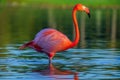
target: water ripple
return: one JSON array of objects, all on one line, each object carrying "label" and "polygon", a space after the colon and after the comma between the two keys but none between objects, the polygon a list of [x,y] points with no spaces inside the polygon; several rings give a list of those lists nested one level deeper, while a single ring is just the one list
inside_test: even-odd
[{"label": "water ripple", "polygon": [[[55,57],[53,58],[53,62],[54,66],[51,68],[55,70],[53,71],[52,72],[52,78],[49,72],[47,71],[50,71],[52,70],[47,67],[48,65],[48,59],[46,55],[41,53],[39,53],[31,49],[22,50],[18,50],[16,46],[9,47],[9,46],[5,48],[0,48],[1,52],[0,57],[0,79],[4,79],[9,80],[9,79],[16,80],[38,80],[44,80],[42,79],[49,80],[54,80],[55,78],[60,79],[64,79],[73,80],[73,78],[85,79],[86,80],[90,79],[93,80],[98,79],[96,80],[103,79],[120,79],[120,49],[70,49],[64,52],[57,53]],[[48,76],[41,75],[44,73],[50,75]],[[66,75],[61,75],[61,76],[59,75],[65,73],[69,75],[66,76]],[[60,73],[57,76],[56,74]],[[75,74],[78,73],[77,75]],[[34,70],[36,71],[33,71]],[[69,71],[69,74],[68,73]]]}]

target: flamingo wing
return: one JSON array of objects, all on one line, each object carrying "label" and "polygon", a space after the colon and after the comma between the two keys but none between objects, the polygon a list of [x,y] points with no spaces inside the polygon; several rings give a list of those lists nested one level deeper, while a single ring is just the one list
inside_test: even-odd
[{"label": "flamingo wing", "polygon": [[54,29],[50,29],[52,28],[48,29],[45,29],[39,32],[36,36],[34,40],[34,44],[36,44],[40,47],[41,47],[43,52],[49,53],[54,52],[61,51],[66,49],[70,47],[68,46],[70,46],[72,42],[66,37],[68,36],[66,36],[60,32]]}]

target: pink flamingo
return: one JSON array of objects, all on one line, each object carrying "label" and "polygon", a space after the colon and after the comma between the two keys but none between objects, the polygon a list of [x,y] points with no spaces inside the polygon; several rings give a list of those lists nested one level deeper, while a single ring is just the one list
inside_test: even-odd
[{"label": "pink flamingo", "polygon": [[73,42],[69,40],[67,36],[60,32],[54,29],[50,28],[44,29],[37,33],[37,34],[34,39],[35,40],[29,41],[31,42],[26,43],[19,48],[19,49],[23,49],[27,47],[30,47],[34,49],[39,52],[43,52],[47,55],[49,59],[49,62],[50,64],[52,59],[56,53],[57,52],[63,51],[73,47],[77,45],[79,41],[80,35],[79,37],[80,32],[79,34],[78,23],[76,17],[76,13],[78,10],[81,11],[85,11],[88,15],[90,18],[90,13],[89,9],[85,6],[81,4],[76,4],[73,9],[72,14],[73,21],[75,30],[75,38]]}]

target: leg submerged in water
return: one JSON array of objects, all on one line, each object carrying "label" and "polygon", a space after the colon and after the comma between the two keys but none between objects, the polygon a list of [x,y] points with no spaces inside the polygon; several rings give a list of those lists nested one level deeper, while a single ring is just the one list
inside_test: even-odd
[{"label": "leg submerged in water", "polygon": [[52,58],[54,57],[55,53],[49,53],[47,54],[49,59],[49,64],[53,63],[52,62]]},{"label": "leg submerged in water", "polygon": [[49,64],[51,64],[52,63],[52,59],[49,58]]}]

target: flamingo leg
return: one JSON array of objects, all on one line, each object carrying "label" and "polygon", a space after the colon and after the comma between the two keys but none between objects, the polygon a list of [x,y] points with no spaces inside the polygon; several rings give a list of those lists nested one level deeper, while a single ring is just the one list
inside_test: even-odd
[{"label": "flamingo leg", "polygon": [[51,52],[53,53],[46,53],[49,59],[49,64],[53,63],[52,62],[52,58],[54,57],[55,53]]},{"label": "flamingo leg", "polygon": [[49,60],[49,64],[53,63],[52,62],[52,60],[53,56],[48,56]]},{"label": "flamingo leg", "polygon": [[53,63],[52,62],[52,59],[49,57],[49,64]]}]

